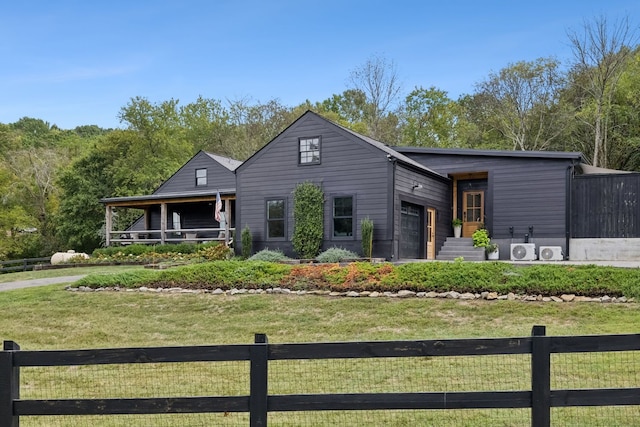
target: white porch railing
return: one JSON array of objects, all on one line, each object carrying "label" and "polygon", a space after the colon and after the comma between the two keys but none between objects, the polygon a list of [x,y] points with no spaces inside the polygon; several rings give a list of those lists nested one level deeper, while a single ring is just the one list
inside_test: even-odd
[{"label": "white porch railing", "polygon": [[201,242],[221,241],[228,245],[232,243],[235,232],[235,228],[200,228],[196,229],[174,229],[162,231],[158,229],[131,231],[110,231],[108,241],[112,244],[134,244],[132,243],[143,244],[174,243],[190,242],[193,243]]}]

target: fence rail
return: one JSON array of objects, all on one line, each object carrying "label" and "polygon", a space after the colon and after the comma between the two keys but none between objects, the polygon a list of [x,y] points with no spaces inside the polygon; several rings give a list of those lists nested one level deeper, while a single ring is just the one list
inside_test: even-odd
[{"label": "fence rail", "polygon": [[0,273],[12,272],[21,271],[29,271],[42,265],[50,265],[50,257],[44,257],[42,258],[29,258],[14,260],[0,261]]},{"label": "fence rail", "polygon": [[[2,426],[18,427],[21,417],[67,415],[227,413],[248,413],[250,426],[267,426],[269,412],[320,411],[441,410],[470,409],[531,408],[531,426],[550,426],[551,408],[601,406],[640,405],[640,387],[609,388],[551,389],[552,354],[640,351],[640,334],[566,337],[545,336],[545,326],[533,326],[532,336],[513,338],[320,343],[269,344],[265,334],[256,334],[254,344],[207,346],[70,350],[22,351],[17,343],[4,341],[4,350],[0,352],[0,420]],[[529,390],[498,391],[345,393],[322,394],[318,393],[269,394],[268,374],[271,364],[297,360],[403,358],[437,358],[451,356],[488,356],[492,355],[530,355],[531,385]],[[249,395],[215,396],[67,399],[21,399],[20,378],[21,370],[33,367],[194,362],[230,362],[249,362]]]}]

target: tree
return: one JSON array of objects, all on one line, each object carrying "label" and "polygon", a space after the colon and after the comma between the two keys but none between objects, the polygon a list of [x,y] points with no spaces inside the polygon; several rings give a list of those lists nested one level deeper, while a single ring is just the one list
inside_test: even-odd
[{"label": "tree", "polygon": [[406,97],[403,117],[405,122],[402,131],[402,145],[433,147],[459,147],[470,125],[463,116],[463,109],[461,105],[447,97],[447,92],[431,87],[427,89],[420,87],[415,89]]},{"label": "tree", "polygon": [[233,157],[234,153],[232,149],[235,136],[229,113],[222,105],[221,101],[199,97],[196,101],[179,108],[179,114],[182,126],[184,127],[185,139],[191,143],[195,151],[200,150],[210,151],[220,155],[224,155]]},{"label": "tree", "polygon": [[491,73],[488,79],[478,84],[477,88],[482,97],[490,114],[488,117],[492,126],[511,142],[513,150],[545,150],[559,136],[566,125],[568,116],[559,104],[559,91],[564,85],[564,76],[559,69],[559,61],[552,59],[541,58],[531,62],[522,61],[512,64],[496,73]]},{"label": "tree", "polygon": [[37,231],[42,238],[43,252],[53,252],[56,247],[54,226],[52,219],[59,201],[59,192],[56,180],[57,173],[63,162],[61,154],[50,148],[40,148],[32,147],[14,151],[7,157],[5,164],[15,179],[14,185],[20,196],[20,207],[31,217]]},{"label": "tree", "polygon": [[568,36],[575,59],[572,69],[575,84],[579,85],[588,97],[585,102],[593,102],[593,112],[589,124],[593,129],[593,148],[591,153],[592,165],[607,167],[610,148],[608,142],[607,134],[608,130],[608,122],[611,112],[611,101],[624,68],[632,53],[630,46],[634,45],[637,41],[636,33],[630,27],[628,17],[618,21],[611,26],[603,15],[589,22],[585,22],[581,32],[575,31],[568,32]]},{"label": "tree", "polygon": [[60,186],[64,195],[61,199],[57,223],[57,232],[61,240],[69,247],[82,252],[91,252],[96,248],[101,246],[104,240],[104,231],[105,210],[99,200],[103,197],[114,196],[113,181],[110,174],[115,152],[110,150],[104,145],[95,150],[86,157],[75,162],[60,178]]},{"label": "tree", "polygon": [[239,160],[244,160],[253,154],[274,138],[287,126],[293,121],[292,110],[282,105],[278,100],[274,99],[264,103],[250,104],[247,99],[241,99],[230,102],[229,115],[230,121],[235,130],[232,140],[227,142],[230,155]]},{"label": "tree", "polygon": [[363,64],[350,72],[349,82],[353,85],[353,89],[364,94],[366,98],[366,104],[364,110],[364,116],[369,130],[368,135],[375,139],[390,142],[390,138],[397,139],[397,134],[392,130],[396,130],[397,123],[397,117],[393,112],[395,104],[398,99],[401,87],[394,62],[379,56],[372,56]]}]

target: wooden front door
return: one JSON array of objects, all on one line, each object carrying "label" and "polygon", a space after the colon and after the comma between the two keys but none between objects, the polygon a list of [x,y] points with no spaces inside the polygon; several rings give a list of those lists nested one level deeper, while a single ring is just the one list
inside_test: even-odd
[{"label": "wooden front door", "polygon": [[462,199],[463,201],[463,216],[462,237],[472,237],[473,233],[484,224],[484,191],[477,191],[464,191]]},{"label": "wooden front door", "polygon": [[436,226],[435,228],[436,220],[435,222],[436,214],[436,210],[432,208],[427,208],[426,235],[427,240],[426,245],[426,259],[430,259],[432,260],[436,258],[435,247],[436,236],[435,234]]}]

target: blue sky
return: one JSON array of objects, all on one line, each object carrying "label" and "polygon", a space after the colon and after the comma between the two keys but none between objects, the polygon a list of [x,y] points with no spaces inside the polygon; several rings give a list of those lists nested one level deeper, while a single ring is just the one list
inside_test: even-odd
[{"label": "blue sky", "polygon": [[93,1],[7,1],[0,8],[0,123],[11,123],[25,116],[42,119],[65,129],[92,124],[104,127],[122,127],[116,116],[132,97],[141,96],[155,103],[175,98],[185,105],[200,96],[224,101],[242,99],[259,102],[275,99],[290,107],[306,101],[318,102],[346,90],[349,73],[375,55],[394,61],[405,95],[418,85],[446,90],[451,98],[474,91],[474,85],[511,63],[552,56],[564,62],[572,59],[566,31],[582,29],[584,22],[603,15],[611,22],[626,16],[637,27],[640,7],[638,0],[438,1],[364,1],[334,0],[312,1],[267,0]]}]

